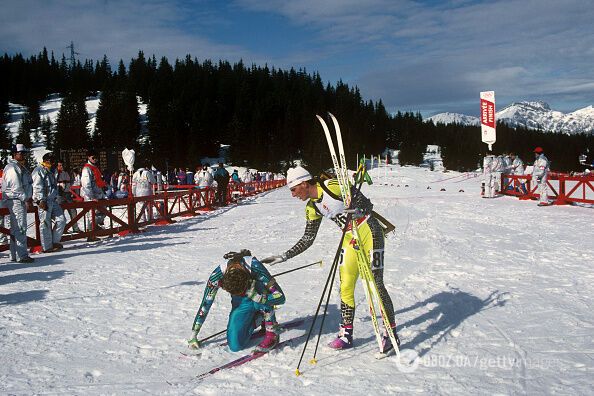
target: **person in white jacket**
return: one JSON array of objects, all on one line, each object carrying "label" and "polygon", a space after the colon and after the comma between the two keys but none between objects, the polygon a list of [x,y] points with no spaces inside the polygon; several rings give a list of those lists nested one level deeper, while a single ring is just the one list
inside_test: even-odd
[{"label": "person in white jacket", "polygon": [[494,162],[496,158],[493,154],[489,151],[487,155],[483,159],[483,161],[484,186],[485,186],[483,198],[493,198],[495,195],[495,175],[493,170]]},{"label": "person in white jacket", "polygon": [[3,172],[2,195],[2,206],[8,208],[10,216],[10,228],[11,232],[10,241],[10,251],[11,261],[17,261],[21,263],[30,263],[35,261],[29,256],[27,248],[27,210],[32,207],[30,200],[33,193],[31,173],[25,166],[25,153],[29,151],[23,144],[17,144],[12,146],[12,158],[8,162]]},{"label": "person in white jacket", "polygon": [[253,176],[249,168],[245,170],[241,178],[241,180],[245,183],[249,183],[253,181]]},{"label": "person in white jacket", "polygon": [[207,188],[212,186],[213,182],[213,177],[212,173],[208,170],[208,166],[205,164],[199,172],[197,171],[194,177],[195,184],[202,188]]},{"label": "person in white jacket", "polygon": [[[523,161],[521,159],[517,154],[512,152],[511,154],[510,152],[510,157],[512,161],[510,168],[510,174],[514,175],[518,175],[520,176],[524,175],[525,170]],[[523,193],[526,194],[527,190],[525,186],[525,182],[522,180],[520,183],[520,187]]]},{"label": "person in white jacket", "polygon": [[[106,198],[103,188],[107,186],[107,185],[103,179],[99,168],[98,167],[98,155],[96,151],[92,150],[87,150],[87,162],[83,167],[81,173],[81,185],[80,194],[84,201],[97,201]],[[105,215],[97,211],[95,216],[97,224],[102,227],[104,223]],[[88,224],[91,224],[90,215],[87,215]],[[93,241],[93,238],[89,237],[88,241]]]},{"label": "person in white jacket", "polygon": [[[153,196],[153,189],[156,182],[155,178],[152,172],[145,167],[141,167],[135,171],[132,177],[132,194],[134,197],[138,197]],[[147,208],[151,206],[150,202],[142,202],[137,204],[137,208],[140,207],[142,211],[142,220],[146,221]]]},{"label": "person in white jacket", "polygon": [[[0,215],[0,226],[6,228],[10,231],[10,215]],[[5,244],[9,243],[9,239],[7,234],[1,233],[0,234],[0,244]],[[2,164],[2,166],[0,169],[0,191],[2,186],[3,178],[3,173],[4,165],[6,164]]]},{"label": "person in white jacket", "polygon": [[535,157],[535,161],[533,166],[532,179],[538,186],[537,190],[539,194],[539,206],[544,206],[549,205],[548,198],[548,189],[547,185],[548,173],[550,169],[550,164],[541,147],[537,147],[534,149]]},{"label": "person in white jacket", "polygon": [[[43,162],[34,169],[32,173],[33,187],[33,202],[37,205],[40,224],[40,236],[43,252],[48,253],[64,248],[60,242],[66,223],[64,212],[57,200],[59,191],[55,176],[51,169],[54,163],[54,156],[50,153],[46,153],[43,157]],[[52,231],[52,220],[55,220],[55,226]]]}]

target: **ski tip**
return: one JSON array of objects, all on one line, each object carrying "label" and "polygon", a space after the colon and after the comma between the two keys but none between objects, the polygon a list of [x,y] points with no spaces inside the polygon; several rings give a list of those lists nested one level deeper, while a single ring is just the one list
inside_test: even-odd
[{"label": "ski tip", "polygon": [[310,364],[314,365],[317,364],[317,359],[313,358],[310,360]]},{"label": "ski tip", "polygon": [[300,370],[298,369],[295,370],[295,375],[298,376],[302,375],[301,374]]}]

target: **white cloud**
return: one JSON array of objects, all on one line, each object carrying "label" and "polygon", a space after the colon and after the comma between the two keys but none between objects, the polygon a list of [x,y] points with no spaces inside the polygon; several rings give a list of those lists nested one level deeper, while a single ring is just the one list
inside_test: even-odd
[{"label": "white cloud", "polygon": [[[307,67],[308,71],[320,71],[323,79],[333,82],[341,78],[351,84],[358,84],[365,98],[382,99],[391,111],[398,106],[433,107],[472,100],[478,91],[488,85],[513,101],[521,94],[560,98],[574,97],[591,102],[594,95],[591,83],[594,79],[594,7],[583,0],[556,0],[456,1],[440,2],[377,0],[307,0],[290,2],[282,0],[237,0],[231,3],[214,3],[210,1],[125,0],[119,1],[9,0],[4,2],[0,23],[0,48],[11,53],[22,52],[26,55],[37,53],[44,45],[59,57],[73,39],[81,58],[99,59],[106,53],[115,64],[121,57],[126,62],[141,49],[148,55],[166,56],[172,59],[190,54],[199,58],[238,60],[279,67]],[[251,46],[245,37],[220,39],[234,22],[227,16],[230,11],[238,18],[258,18],[264,15],[280,19],[301,43],[284,47]],[[261,35],[279,35],[264,24],[253,28]]]},{"label": "white cloud", "polygon": [[[158,56],[182,57],[189,53],[200,58],[228,58],[237,59],[244,56],[250,56],[248,51],[234,44],[218,43],[195,31],[211,29],[214,18],[206,12],[202,13],[164,0],[138,0],[106,1],[81,0],[76,2],[62,0],[52,1],[12,0],[2,6],[9,12],[0,17],[0,42],[4,51],[32,54],[39,52],[43,46],[55,51],[57,57],[63,52],[68,53],[66,48],[73,40],[81,58],[99,58],[106,54],[115,62],[121,58],[127,60],[141,49],[148,54],[154,53]],[[193,19],[193,32],[182,30],[183,22],[191,11]]]}]

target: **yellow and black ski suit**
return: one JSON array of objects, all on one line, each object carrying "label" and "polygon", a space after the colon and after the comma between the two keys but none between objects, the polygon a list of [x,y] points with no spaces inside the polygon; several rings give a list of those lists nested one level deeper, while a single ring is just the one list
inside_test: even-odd
[{"label": "yellow and black ski suit", "polygon": [[[352,208],[357,210],[356,218],[361,246],[369,257],[372,271],[379,293],[388,314],[390,323],[395,324],[393,305],[383,281],[384,259],[384,232],[378,220],[372,216],[373,205],[367,197],[353,189]],[[341,196],[339,183],[334,179],[317,183],[318,198],[309,200],[306,206],[306,225],[304,234],[294,246],[282,255],[287,260],[307,250],[313,243],[316,237],[323,217],[331,219],[342,229],[345,225],[347,216],[344,212],[344,206]],[[349,226],[342,243],[342,248],[339,265],[342,325],[349,325],[353,323],[355,306],[354,291],[359,272],[353,236]]]}]

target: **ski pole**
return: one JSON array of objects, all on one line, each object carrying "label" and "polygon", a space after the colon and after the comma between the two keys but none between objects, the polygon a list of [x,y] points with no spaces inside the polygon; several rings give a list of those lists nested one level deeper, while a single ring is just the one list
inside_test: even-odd
[{"label": "ski pole", "polygon": [[[303,359],[304,355],[306,349],[312,333],[321,305],[325,295],[333,273],[335,273],[337,267],[338,259],[340,253],[340,249],[342,245],[342,239],[336,255],[332,265],[321,296],[311,325],[307,336],[306,341],[301,354],[296,370],[296,375],[298,376],[301,374],[299,370],[300,365]],[[344,232],[346,232],[347,225],[345,225]]]},{"label": "ski pole", "polygon": [[223,334],[227,332],[227,328],[216,333],[206,337],[200,340],[198,340],[198,345],[200,345],[204,342],[217,336]]},{"label": "ski pole", "polygon": [[276,274],[272,275],[275,277],[276,277],[289,273],[318,264],[321,266],[322,266],[323,262],[322,260],[315,262],[305,265],[289,270]]}]

